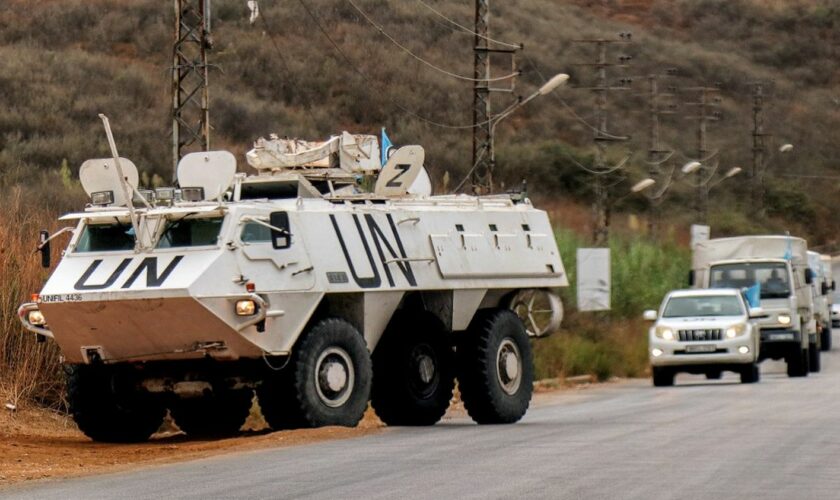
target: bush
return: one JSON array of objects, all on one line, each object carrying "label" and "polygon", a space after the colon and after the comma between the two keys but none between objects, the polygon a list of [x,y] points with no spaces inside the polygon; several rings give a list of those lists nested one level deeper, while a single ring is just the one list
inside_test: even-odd
[{"label": "bush", "polygon": [[591,374],[603,381],[613,376],[643,376],[647,367],[647,324],[640,320],[643,309],[658,307],[665,294],[670,290],[687,286],[687,279],[690,266],[690,254],[688,250],[671,243],[662,244],[637,238],[614,236],[611,240],[612,311],[606,312],[579,312],[573,307],[576,295],[576,249],[585,245],[584,240],[571,231],[560,229],[556,235],[570,284],[561,294],[567,313],[562,329],[552,337],[535,342],[535,359],[538,377],[560,377]]}]

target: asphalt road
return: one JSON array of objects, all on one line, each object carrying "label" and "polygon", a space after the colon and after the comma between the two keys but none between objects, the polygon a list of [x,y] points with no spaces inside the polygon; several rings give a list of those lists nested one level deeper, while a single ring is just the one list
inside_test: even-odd
[{"label": "asphalt road", "polygon": [[590,390],[563,392],[544,400],[518,424],[507,426],[478,426],[465,419],[452,419],[431,428],[394,428],[368,437],[287,448],[235,454],[130,472],[38,483],[0,492],[1,498],[109,498],[129,499],[140,498],[407,498],[604,498],[684,498],[840,499],[840,352],[823,353],[823,372],[803,379],[788,379],[781,363],[764,362],[762,381],[756,385],[740,385],[734,373],[710,384],[702,377],[679,375],[676,387],[655,389],[646,381],[611,384]]}]

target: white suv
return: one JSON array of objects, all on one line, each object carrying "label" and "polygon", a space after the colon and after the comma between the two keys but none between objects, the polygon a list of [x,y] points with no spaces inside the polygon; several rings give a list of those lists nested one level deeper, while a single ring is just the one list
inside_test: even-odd
[{"label": "white suv", "polygon": [[672,291],[664,299],[659,312],[651,310],[645,312],[644,318],[655,322],[649,333],[649,357],[652,368],[653,385],[658,386],[673,386],[675,375],[680,372],[703,374],[710,379],[719,379],[724,371],[733,371],[740,374],[741,383],[756,383],[760,378],[758,364],[760,334],[758,324],[750,319],[761,317],[763,313],[759,308],[750,309],[738,289],[693,289]]}]

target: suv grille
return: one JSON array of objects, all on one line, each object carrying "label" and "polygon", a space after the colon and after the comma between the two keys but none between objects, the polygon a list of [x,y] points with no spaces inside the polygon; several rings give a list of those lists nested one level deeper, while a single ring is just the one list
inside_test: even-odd
[{"label": "suv grille", "polygon": [[695,329],[693,330],[678,330],[679,341],[716,341],[722,339],[722,329]]}]

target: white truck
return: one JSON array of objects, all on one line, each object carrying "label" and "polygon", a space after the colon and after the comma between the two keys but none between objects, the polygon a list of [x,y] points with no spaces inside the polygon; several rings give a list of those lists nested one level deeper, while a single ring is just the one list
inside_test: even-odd
[{"label": "white truck", "polygon": [[792,377],[804,377],[811,371],[820,371],[820,339],[817,331],[811,287],[814,277],[812,270],[808,266],[807,244],[804,239],[787,236],[748,236],[713,239],[697,243],[693,250],[692,260],[691,283],[694,288],[750,288],[757,284],[760,286],[760,304],[766,317],[761,320],[761,359],[784,359],[787,364],[787,374]]},{"label": "white truck", "polygon": [[[97,441],[141,441],[159,428],[167,408],[180,428],[190,435],[222,435],[237,432],[248,414],[255,390],[263,416],[273,429],[358,424],[370,402],[381,419],[389,425],[432,425],[442,417],[452,398],[456,378],[468,414],[480,424],[513,423],[526,413],[532,394],[533,368],[530,339],[557,329],[563,309],[551,290],[569,284],[547,213],[533,207],[525,195],[432,196],[420,146],[401,147],[382,166],[376,137],[342,134],[324,142],[263,139],[246,155],[257,175],[238,174],[236,158],[228,152],[191,153],[178,166],[179,187],[140,191],[136,166],[118,155],[106,121],[113,158],[86,161],[79,176],[92,201],[84,210],[61,217],[71,236],[62,258],[36,299],[18,309],[25,328],[59,343],[68,374],[68,399],[74,419],[85,434]],[[358,176],[379,173],[373,193],[359,191]],[[41,254],[49,265],[49,239],[42,236]]]},{"label": "white truck", "polygon": [[831,311],[833,303],[833,298],[832,300],[834,285],[831,273],[830,262],[826,262],[827,257],[813,251],[808,250],[809,268],[814,272],[814,278],[811,285],[817,331],[820,337],[820,347],[823,352],[831,349],[831,328],[832,324]]},{"label": "white truck", "polygon": [[651,364],[653,385],[659,387],[673,385],[675,374],[682,372],[705,375],[709,379],[720,379],[724,370],[739,373],[742,384],[759,382],[760,375],[758,364],[760,348],[760,327],[755,318],[764,314],[760,308],[750,308],[738,289],[711,289],[674,290],[666,295],[658,312],[654,310],[645,311],[644,319],[655,322],[649,330],[649,360]]}]

